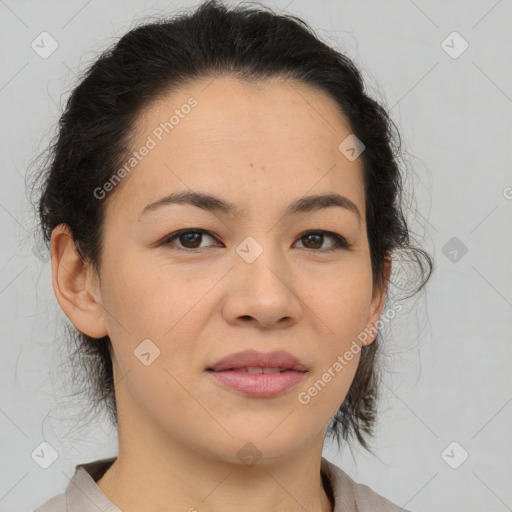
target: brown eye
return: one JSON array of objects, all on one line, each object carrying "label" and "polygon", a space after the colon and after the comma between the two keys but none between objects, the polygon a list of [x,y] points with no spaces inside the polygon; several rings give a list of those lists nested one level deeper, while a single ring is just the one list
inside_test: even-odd
[{"label": "brown eye", "polygon": [[[324,231],[310,231],[300,236],[299,239],[303,246],[302,248],[312,250],[316,252],[327,252],[335,250],[351,248],[349,243],[341,236],[335,233]],[[215,241],[215,238],[208,231],[200,229],[187,229],[178,231],[170,235],[162,241],[162,245],[169,246],[182,250],[188,250],[193,251],[210,247],[214,244],[200,246],[205,237],[210,238]],[[331,246],[322,249],[323,244],[328,239],[332,240]],[[179,241],[177,246],[175,241]]]},{"label": "brown eye", "polygon": [[201,249],[209,246],[201,246],[201,241],[202,243],[205,236],[213,239],[213,236],[208,233],[207,231],[199,229],[193,230],[182,230],[175,233],[166,238],[162,243],[164,245],[174,245],[174,241],[178,240],[180,245],[177,246],[178,249]]},{"label": "brown eye", "polygon": [[315,251],[318,252],[325,252],[340,249],[347,249],[351,246],[343,237],[338,234],[326,231],[312,231],[302,235],[299,239],[303,244],[305,249],[310,249],[314,250],[321,249],[326,238],[334,241],[330,248],[325,248],[321,251]]},{"label": "brown eye", "polygon": [[302,240],[304,245],[308,248],[318,249],[322,247],[323,241],[323,234],[308,234],[302,236],[301,239]]},{"label": "brown eye", "polygon": [[183,246],[189,248],[197,248],[200,246],[202,239],[202,234],[200,233],[186,233],[179,235],[178,239]]}]

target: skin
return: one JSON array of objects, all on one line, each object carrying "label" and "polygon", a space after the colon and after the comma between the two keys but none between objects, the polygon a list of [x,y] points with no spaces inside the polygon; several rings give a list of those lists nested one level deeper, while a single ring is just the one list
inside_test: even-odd
[{"label": "skin", "polygon": [[[73,324],[81,331],[93,337],[109,336],[112,342],[115,387],[119,421],[119,453],[116,461],[97,484],[122,511],[238,511],[242,502],[255,512],[307,510],[313,512],[334,510],[323,487],[319,468],[327,425],[347,394],[359,361],[359,352],[307,405],[298,402],[298,394],[312,386],[362,332],[380,319],[387,291],[373,287],[367,232],[361,158],[349,162],[337,147],[352,131],[333,100],[322,92],[298,82],[275,80],[252,84],[227,76],[197,81],[154,102],[139,116],[132,148],[139,148],[154,129],[193,95],[199,104],[175,126],[120,184],[106,204],[101,277],[79,259],[65,224],[54,229],[51,240],[53,285],[58,302]],[[251,398],[215,383],[204,369],[230,353],[252,348],[265,352],[285,349],[304,361],[310,371],[299,385],[274,398]],[[181,204],[169,205],[138,218],[139,213],[148,204],[174,191],[203,191],[236,204],[241,210],[237,217]],[[330,207],[284,217],[286,205],[302,196],[336,192],[356,203],[362,219],[346,208]],[[248,263],[234,250],[249,235],[264,249],[254,262]],[[149,337],[161,353],[148,367],[133,354],[137,346]],[[167,236],[183,228],[202,228],[212,233],[192,242],[183,237],[167,244],[159,243]],[[302,235],[310,230],[328,230],[343,236],[353,246],[329,251],[336,241],[326,234],[322,242]],[[253,466],[244,465],[236,453],[249,441],[261,452],[261,459]]]}]

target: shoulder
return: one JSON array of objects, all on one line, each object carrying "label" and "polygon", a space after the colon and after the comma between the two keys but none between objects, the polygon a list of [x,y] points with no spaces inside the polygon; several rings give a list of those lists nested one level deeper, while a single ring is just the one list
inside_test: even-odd
[{"label": "shoulder", "polygon": [[97,460],[92,462],[84,463],[75,466],[75,472],[70,480],[64,493],[53,497],[32,512],[98,512],[102,511],[109,512],[121,512],[102,492],[96,483],[110,466],[117,457],[109,457],[111,458]]},{"label": "shoulder", "polygon": [[392,512],[408,512],[407,510],[391,502],[382,496],[373,491],[372,489],[365,485],[354,482],[354,492],[356,496],[356,501],[358,508],[361,512],[371,511]]},{"label": "shoulder", "polygon": [[377,493],[367,486],[356,482],[340,468],[326,459],[322,458],[322,471],[326,473],[331,484],[331,491],[334,497],[335,503],[334,512],[338,512],[338,510],[347,510],[361,512],[409,512],[409,511],[393,503]]},{"label": "shoulder", "polygon": [[34,512],[66,512],[67,509],[66,504],[66,499],[65,494],[60,494],[51,498],[33,511]]}]

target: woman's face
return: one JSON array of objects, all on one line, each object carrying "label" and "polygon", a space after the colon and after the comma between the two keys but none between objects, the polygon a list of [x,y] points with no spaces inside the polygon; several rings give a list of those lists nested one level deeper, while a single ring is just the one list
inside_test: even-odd
[{"label": "woman's face", "polygon": [[[99,302],[102,306],[104,327],[113,344],[116,388],[120,422],[141,422],[170,439],[206,456],[239,463],[241,448],[251,441],[265,462],[280,461],[316,442],[323,443],[326,426],[347,394],[359,361],[358,335],[379,319],[385,292],[372,296],[372,278],[366,224],[361,160],[338,148],[352,132],[331,98],[301,83],[275,80],[256,85],[224,77],[197,82],[165,96],[145,110],[139,118],[132,148],[137,160],[106,204]],[[261,352],[286,351],[302,361],[308,371],[269,376],[270,386],[287,381],[291,386],[279,392],[235,389],[207,370],[224,357],[246,349]],[[166,201],[144,210],[149,204],[175,193],[203,194],[217,198],[203,203]],[[326,200],[307,201],[311,196],[340,195],[336,205]],[[237,373],[242,386],[263,377]],[[204,230],[203,234],[186,233],[171,239],[177,230]],[[347,241],[348,249],[337,242],[336,234]],[[353,355],[351,361],[342,356],[349,350]]]}]

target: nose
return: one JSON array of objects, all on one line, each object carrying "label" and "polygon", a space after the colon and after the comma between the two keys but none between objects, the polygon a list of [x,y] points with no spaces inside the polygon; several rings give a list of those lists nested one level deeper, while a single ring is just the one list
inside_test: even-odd
[{"label": "nose", "polygon": [[302,317],[304,309],[293,270],[279,255],[272,254],[270,250],[264,250],[256,260],[250,263],[239,257],[235,258],[235,267],[230,273],[226,298],[223,309],[224,316],[229,323],[234,324],[252,323],[255,327],[263,329],[275,329],[288,328],[297,323]]}]

